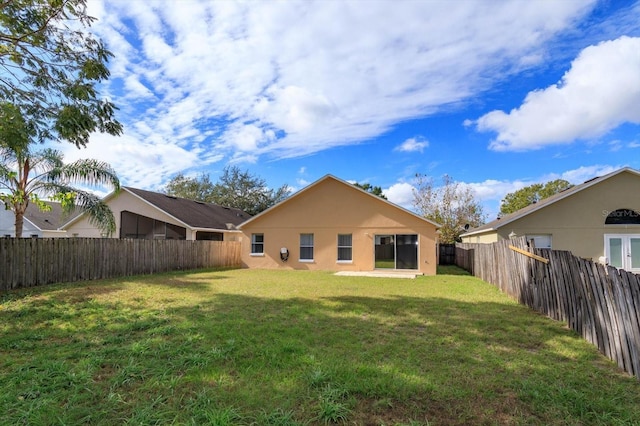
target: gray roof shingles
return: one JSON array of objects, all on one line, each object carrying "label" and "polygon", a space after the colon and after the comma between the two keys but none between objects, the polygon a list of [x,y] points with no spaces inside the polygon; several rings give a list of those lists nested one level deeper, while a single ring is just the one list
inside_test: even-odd
[{"label": "gray roof shingles", "polygon": [[201,202],[167,195],[160,193],[138,189],[137,188],[125,187],[125,189],[141,198],[189,226],[193,228],[218,229],[228,229],[227,224],[238,225],[251,217],[249,214],[239,209],[226,207],[214,204]]},{"label": "gray roof shingles", "polygon": [[24,217],[41,230],[56,230],[65,223],[80,213],[77,209],[69,213],[65,213],[62,208],[61,204],[56,202],[44,201],[51,209],[50,211],[42,211],[38,206],[33,203],[29,203],[26,211]]}]

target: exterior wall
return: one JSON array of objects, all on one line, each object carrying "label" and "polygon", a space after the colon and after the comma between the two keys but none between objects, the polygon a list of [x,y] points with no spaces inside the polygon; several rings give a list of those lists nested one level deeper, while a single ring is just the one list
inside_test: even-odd
[{"label": "exterior wall", "polygon": [[[5,210],[4,205],[0,205],[0,238],[6,235],[10,235],[11,237],[15,237],[15,213],[11,210]],[[42,231],[36,227],[27,220],[24,220],[23,225],[23,237],[29,237],[32,235],[37,235],[42,238]]]},{"label": "exterior wall", "polygon": [[[120,238],[121,218],[121,211],[128,211],[159,220],[179,226],[184,227],[182,223],[156,208],[152,206],[126,191],[122,190],[118,195],[106,201],[114,215],[116,223],[116,232],[110,237],[115,238]],[[101,231],[88,222],[88,218],[83,217],[66,228],[69,236],[96,238],[102,237]],[[196,235],[196,231],[186,228],[186,240],[195,240]]]},{"label": "exterior wall", "polygon": [[[22,237],[30,237],[34,235],[45,238],[54,238],[67,237],[67,233],[65,231],[51,230],[41,230],[25,219],[23,223],[23,230]],[[4,237],[6,235],[10,235],[11,237],[15,237],[15,216],[13,211],[4,209],[4,205],[0,205],[0,237]]]},{"label": "exterior wall", "polygon": [[558,250],[568,250],[577,256],[596,261],[604,254],[604,234],[640,234],[640,225],[605,225],[605,219],[609,213],[619,209],[629,209],[640,212],[640,197],[636,197],[640,184],[640,177],[630,172],[623,172],[601,182],[554,203],[500,228],[498,233],[501,238],[508,238],[508,234],[513,231],[519,236],[530,234],[552,234],[552,248]]},{"label": "exterior wall", "polygon": [[495,231],[491,231],[489,232],[477,235],[473,235],[464,237],[462,237],[462,243],[480,243],[487,244],[496,242],[501,239],[502,239],[500,235]]},{"label": "exterior wall", "polygon": [[[45,238],[66,238],[69,236],[66,231],[62,230],[43,230],[41,233],[40,237]],[[25,236],[27,236],[26,233]]]},{"label": "exterior wall", "polygon": [[[374,269],[374,247],[376,234],[418,234],[418,271],[431,276],[436,273],[436,230],[435,226],[401,209],[373,197],[332,178],[327,178],[311,188],[289,199],[265,214],[242,226],[242,259],[244,267],[272,269],[281,268],[294,269],[370,271]],[[337,244],[338,234],[352,234],[352,262],[337,262]],[[300,233],[314,233],[314,262],[300,262]],[[252,233],[264,234],[264,255],[258,256],[251,254]],[[289,250],[289,260],[283,263],[280,258],[280,250],[283,246]]]}]

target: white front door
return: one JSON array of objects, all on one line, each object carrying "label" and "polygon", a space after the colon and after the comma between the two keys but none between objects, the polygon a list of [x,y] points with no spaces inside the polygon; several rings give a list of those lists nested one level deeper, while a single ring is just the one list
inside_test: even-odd
[{"label": "white front door", "polygon": [[605,235],[605,255],[608,259],[610,265],[619,268],[634,272],[640,272],[640,234],[621,234],[615,235]]}]

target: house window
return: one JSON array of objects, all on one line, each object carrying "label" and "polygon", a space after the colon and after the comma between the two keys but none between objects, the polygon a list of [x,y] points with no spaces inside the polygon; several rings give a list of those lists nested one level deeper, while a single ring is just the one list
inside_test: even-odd
[{"label": "house window", "polygon": [[537,248],[552,249],[552,234],[543,234],[541,235],[526,235],[527,241],[533,241],[534,247]]},{"label": "house window", "polygon": [[252,234],[251,254],[254,255],[263,255],[264,253],[264,235],[262,234]]},{"label": "house window", "polygon": [[314,261],[314,234],[300,234],[300,261]]},{"label": "house window", "polygon": [[338,262],[352,262],[352,234],[338,234],[337,251],[337,258]]}]

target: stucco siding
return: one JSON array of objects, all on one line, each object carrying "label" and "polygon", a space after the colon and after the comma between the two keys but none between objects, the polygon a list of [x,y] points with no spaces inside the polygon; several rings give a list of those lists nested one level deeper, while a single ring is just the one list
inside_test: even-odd
[{"label": "stucco siding", "polygon": [[515,232],[518,236],[536,234],[552,234],[552,248],[559,250],[568,250],[581,257],[595,260],[604,255],[604,234],[640,234],[640,226],[634,225],[605,225],[605,219],[609,213],[619,209],[630,209],[640,212],[640,197],[634,196],[640,187],[640,177],[630,172],[623,172],[527,215],[500,228],[498,234],[503,238],[508,238],[508,233]]},{"label": "stucco siding", "polygon": [[478,243],[487,244],[496,242],[500,239],[502,239],[499,234],[495,231],[491,231],[486,233],[468,236],[466,237],[462,237],[462,242],[467,243]]},{"label": "stucco siding", "polygon": [[[418,234],[418,270],[426,274],[435,274],[436,268],[435,226],[403,210],[333,179],[326,179],[309,190],[291,198],[262,216],[258,217],[241,227],[244,234],[242,254],[244,266],[254,268],[278,268],[369,271],[374,269],[375,234]],[[352,234],[352,262],[337,262],[338,234]],[[300,261],[300,234],[314,234],[314,262]],[[264,256],[256,256],[251,254],[252,233],[264,234]],[[280,250],[283,246],[289,250],[289,259],[284,263],[280,258]]]}]

